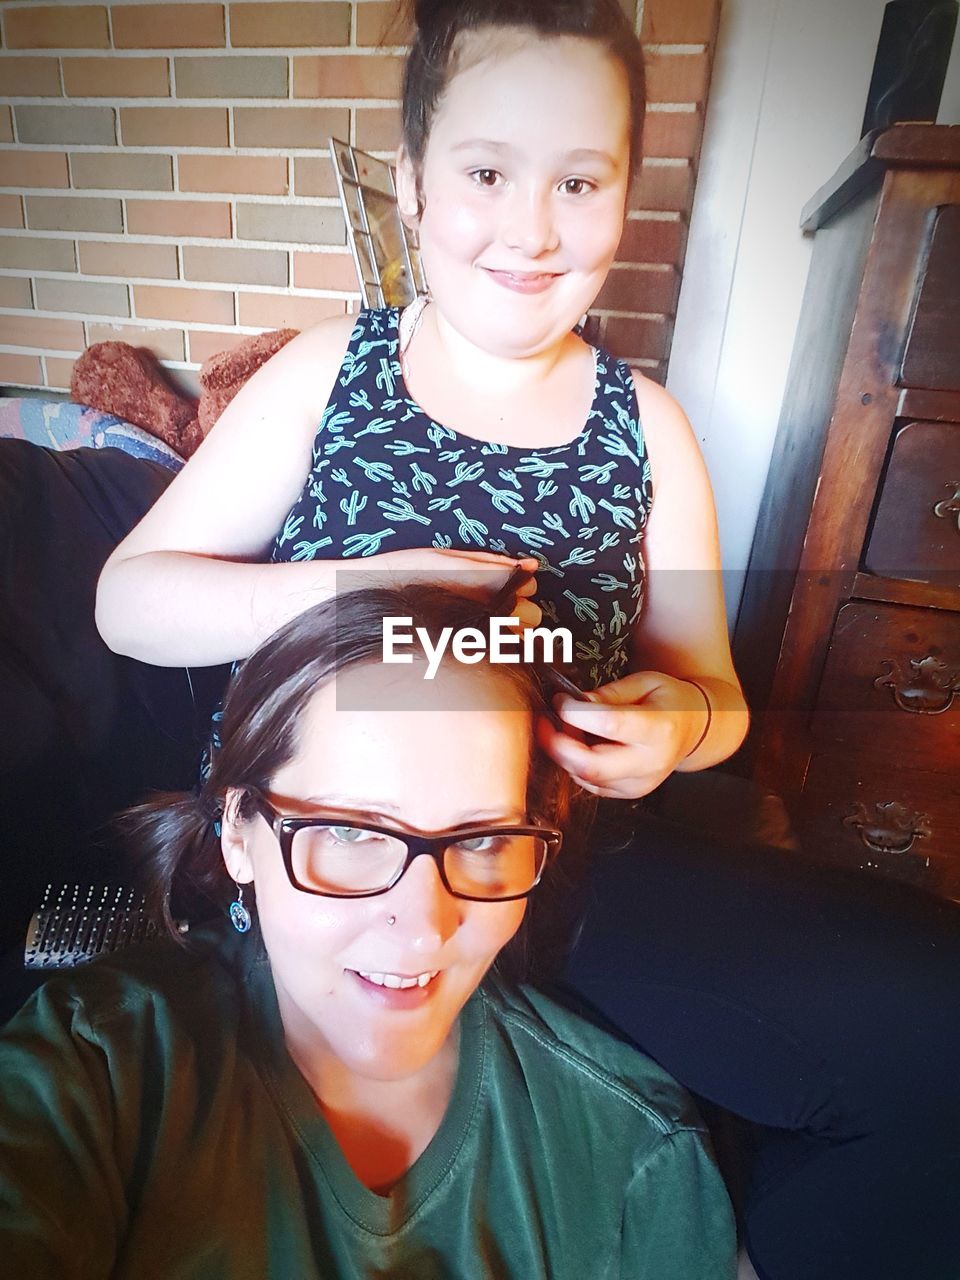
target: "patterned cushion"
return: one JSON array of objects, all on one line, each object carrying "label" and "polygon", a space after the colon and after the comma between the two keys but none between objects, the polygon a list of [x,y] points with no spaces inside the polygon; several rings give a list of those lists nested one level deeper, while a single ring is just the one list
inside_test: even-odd
[{"label": "patterned cushion", "polygon": [[90,407],[66,401],[45,400],[41,398],[1,398],[0,403],[0,436],[20,439],[55,450],[69,450],[81,447],[100,448],[118,448],[129,455],[154,461],[177,472],[183,465],[183,459],[170,447],[144,430],[112,415]]}]

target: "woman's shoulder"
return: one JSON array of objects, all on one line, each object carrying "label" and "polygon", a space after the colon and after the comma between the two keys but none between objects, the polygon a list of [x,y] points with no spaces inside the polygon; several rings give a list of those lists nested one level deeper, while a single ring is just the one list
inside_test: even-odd
[{"label": "woman's shoulder", "polygon": [[570,1095],[572,1105],[588,1096],[592,1107],[606,1110],[613,1119],[646,1131],[652,1143],[657,1144],[666,1136],[685,1130],[704,1129],[686,1090],[653,1060],[554,999],[527,985],[514,985],[490,978],[480,990],[491,1018],[527,1077],[527,1086]]},{"label": "woman's shoulder", "polygon": [[185,946],[168,939],[157,939],[113,953],[107,953],[74,968],[53,973],[4,1029],[14,1033],[30,1025],[35,1034],[60,1032],[97,1040],[119,1022],[128,1030],[145,1021],[156,1027],[158,1016],[168,1027],[178,1023],[201,1025],[212,1009],[223,1011],[239,982],[221,930],[202,930]]}]

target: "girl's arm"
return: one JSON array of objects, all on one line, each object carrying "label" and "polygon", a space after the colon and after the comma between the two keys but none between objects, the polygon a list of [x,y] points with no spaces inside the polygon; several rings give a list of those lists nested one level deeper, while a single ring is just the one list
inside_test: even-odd
[{"label": "girl's arm", "polygon": [[[698,770],[725,760],[739,748],[747,732],[749,715],[730,651],[715,503],[704,459],[690,424],[681,407],[665,389],[634,370],[634,380],[652,474],[654,495],[643,547],[646,573],[644,606],[633,633],[633,672],[660,672],[677,678],[690,677],[703,687],[712,704],[708,733],[692,755],[681,758],[675,767],[681,771]],[[703,695],[688,685],[686,690],[674,690],[676,706],[695,708],[697,717],[691,731],[695,745],[708,721]]]},{"label": "girl's arm", "polygon": [[558,707],[561,717],[575,729],[608,740],[592,746],[545,725],[540,741],[582,786],[600,795],[632,799],[649,793],[673,771],[699,770],[728,758],[742,744],[750,719],[732,661],[727,630],[715,506],[703,458],[687,418],[670,394],[635,370],[634,379],[653,479],[654,495],[643,546],[646,575],[644,607],[632,634],[632,674],[594,691],[588,703],[564,697]]},{"label": "girl's arm", "polygon": [[[246,657],[284,622],[337,592],[338,573],[349,569],[351,587],[390,571],[392,582],[435,579],[469,570],[474,583],[477,570],[489,574],[491,592],[501,588],[516,561],[493,553],[446,552],[428,548],[388,552],[354,561],[332,559],[280,564],[262,563],[311,469],[314,435],[336,382],[355,320],[344,316],[324,322],[289,342],[251,378],[229,405],[193,457],[107,561],[97,587],[96,622],[105,641],[114,651],[160,666],[215,665]],[[536,623],[540,613],[529,604],[518,608],[521,618]]]},{"label": "girl's arm", "polygon": [[193,457],[107,561],[98,584],[96,618],[103,639],[115,651],[160,665],[211,665],[245,656],[280,623],[298,594],[314,591],[318,600],[332,592],[334,566],[323,562],[275,566],[260,564],[310,470],[312,438],[334,385],[353,325],[353,317],[337,317],[297,336],[264,365],[233,399]]}]

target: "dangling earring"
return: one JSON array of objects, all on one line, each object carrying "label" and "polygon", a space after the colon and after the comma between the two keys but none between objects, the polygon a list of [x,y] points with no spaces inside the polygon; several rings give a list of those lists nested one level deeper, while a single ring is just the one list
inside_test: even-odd
[{"label": "dangling earring", "polygon": [[228,914],[233,926],[238,933],[246,933],[250,929],[252,921],[250,913],[243,903],[243,888],[237,883],[237,898],[230,904]]}]

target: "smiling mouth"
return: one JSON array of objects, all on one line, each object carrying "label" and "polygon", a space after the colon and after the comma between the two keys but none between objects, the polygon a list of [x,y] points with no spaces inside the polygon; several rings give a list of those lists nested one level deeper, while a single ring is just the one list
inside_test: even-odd
[{"label": "smiling mouth", "polygon": [[366,981],[378,986],[396,990],[404,990],[416,987],[424,988],[438,976],[439,971],[429,971],[413,976],[407,976],[385,973],[361,971],[357,970],[358,975]]},{"label": "smiling mouth", "polygon": [[501,285],[520,292],[539,292],[549,287],[553,282],[561,277],[563,273],[555,272],[525,272],[505,271],[489,268],[482,269]]}]

